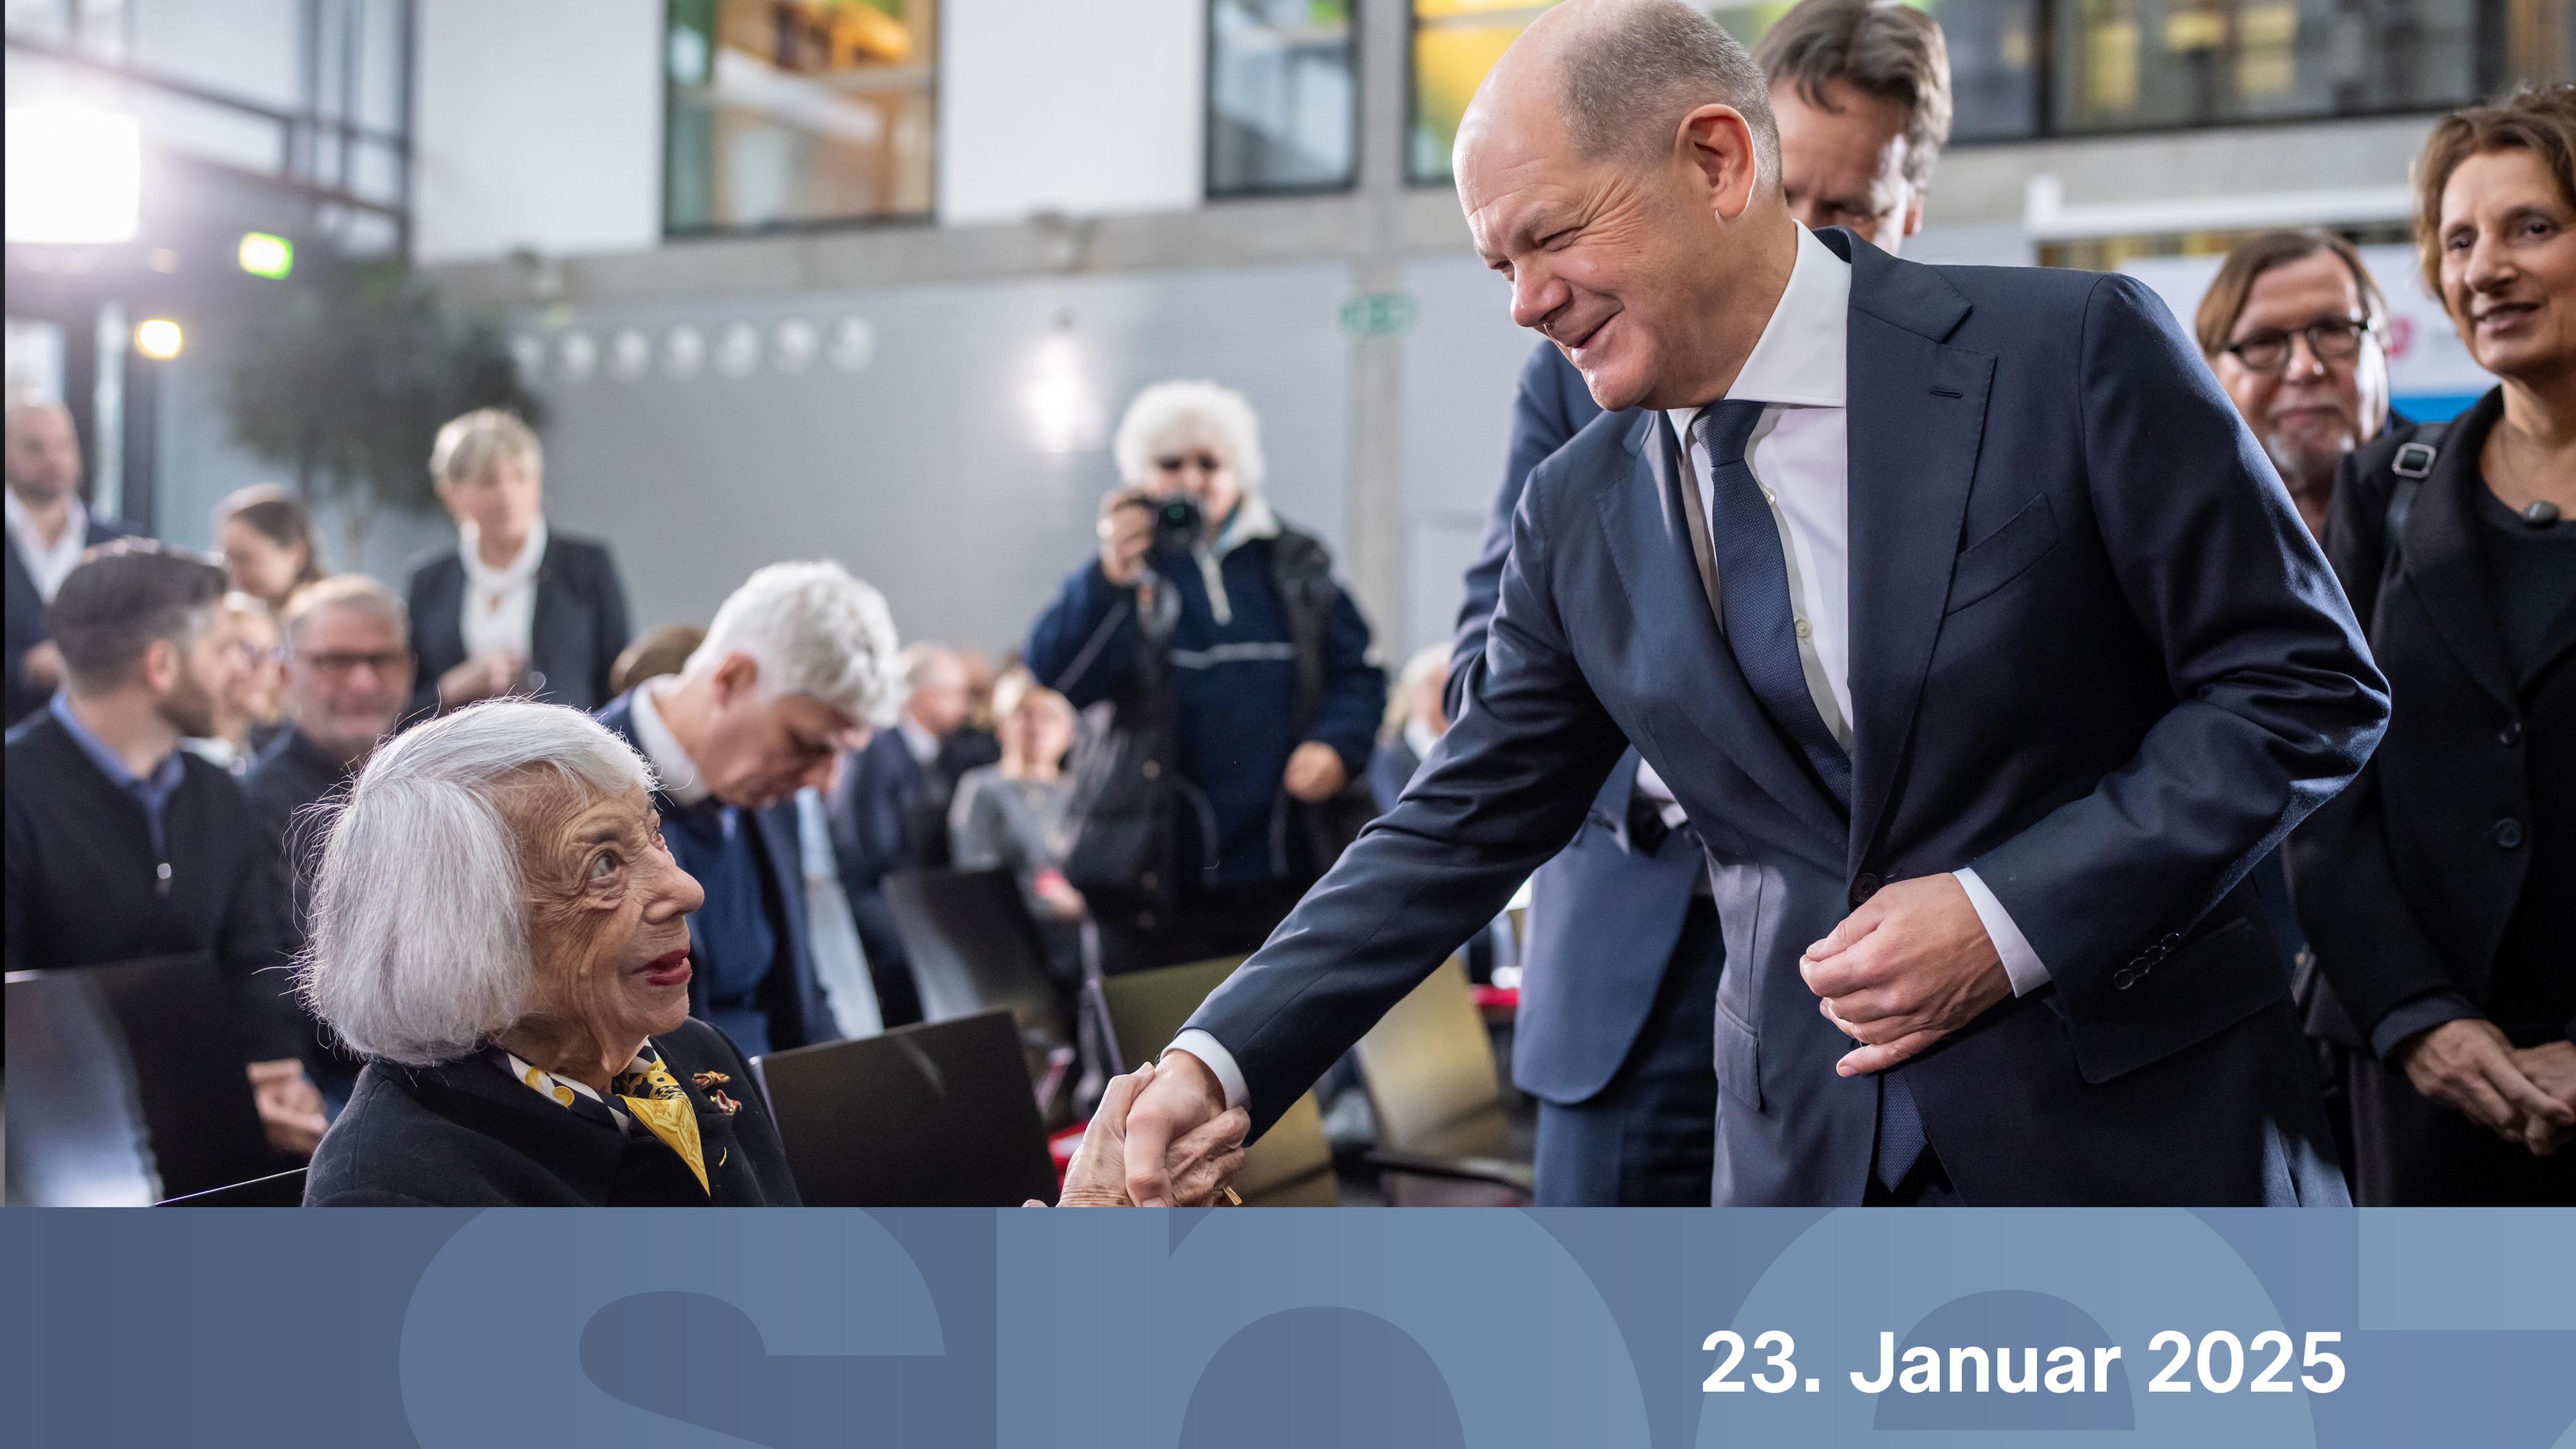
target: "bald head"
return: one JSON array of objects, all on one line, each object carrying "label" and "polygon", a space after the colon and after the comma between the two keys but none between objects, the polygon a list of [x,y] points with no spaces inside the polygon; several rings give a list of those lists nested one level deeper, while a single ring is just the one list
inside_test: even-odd
[{"label": "bald head", "polygon": [[1764,181],[1776,188],[1779,169],[1778,139],[1765,75],[1750,53],[1713,20],[1677,0],[1571,0],[1539,15],[1506,52],[1477,91],[1457,135],[1460,165],[1477,129],[1506,117],[1525,126],[1539,107],[1552,112],[1566,142],[1587,158],[1637,165],[1651,164],[1669,155],[1684,117],[1705,106],[1721,105],[1739,112],[1751,133]]},{"label": "bald head", "polygon": [[0,441],[0,459],[5,461],[6,484],[28,506],[48,505],[69,498],[77,488],[81,464],[79,444],[71,416],[61,403],[36,397],[10,402],[5,413],[5,441]]},{"label": "bald head", "polygon": [[1455,153],[1458,194],[1480,257],[1511,283],[1513,320],[1550,338],[1582,374],[1596,402],[1606,409],[1696,405],[1723,395],[1777,302],[1799,246],[1779,183],[1779,145],[1763,74],[1723,29],[1676,0],[1569,0],[1532,23],[1488,76],[1461,122]]}]

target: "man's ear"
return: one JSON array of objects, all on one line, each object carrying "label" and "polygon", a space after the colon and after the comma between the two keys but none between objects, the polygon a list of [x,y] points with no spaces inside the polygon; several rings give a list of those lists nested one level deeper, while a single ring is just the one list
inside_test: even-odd
[{"label": "man's ear", "polygon": [[1711,208],[1719,218],[1730,221],[1740,218],[1749,206],[1759,184],[1757,154],[1749,124],[1735,107],[1711,103],[1689,113],[1680,121],[1677,140],[1685,159],[1709,187]]},{"label": "man's ear", "polygon": [[759,669],[756,661],[746,652],[735,651],[726,655],[709,678],[713,695],[717,703],[730,706],[756,689],[759,681]]},{"label": "man's ear", "polygon": [[1927,191],[1919,187],[1914,189],[1905,209],[1900,233],[1900,237],[1913,237],[1921,231]]},{"label": "man's ear", "polygon": [[157,638],[149,642],[136,667],[136,675],[155,696],[166,696],[174,691],[184,668],[185,661],[181,645],[168,638]]}]

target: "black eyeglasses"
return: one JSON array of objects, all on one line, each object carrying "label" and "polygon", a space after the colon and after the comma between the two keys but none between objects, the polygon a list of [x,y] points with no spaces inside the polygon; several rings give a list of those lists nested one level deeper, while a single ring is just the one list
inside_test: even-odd
[{"label": "black eyeglasses", "polygon": [[1224,465],[1223,460],[1211,452],[1159,457],[1156,462],[1160,470],[1169,473],[1175,473],[1194,464],[1200,471],[1212,474],[1221,470]]},{"label": "black eyeglasses", "polygon": [[2363,337],[2373,329],[2370,323],[2343,318],[2323,320],[2295,330],[2265,330],[2248,335],[2222,349],[2249,370],[2260,373],[2277,373],[2283,371],[2291,358],[2293,338],[2304,336],[2313,355],[2323,361],[2342,361],[2354,358],[2360,351]]}]

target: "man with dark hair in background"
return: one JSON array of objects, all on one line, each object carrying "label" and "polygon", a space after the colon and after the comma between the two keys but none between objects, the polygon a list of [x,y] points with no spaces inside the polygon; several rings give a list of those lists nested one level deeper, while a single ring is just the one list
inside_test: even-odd
[{"label": "man with dark hair in background", "polygon": [[[1716,1084],[1708,1024],[1724,957],[1701,848],[1664,783],[1631,750],[1617,765],[1572,845],[1535,876],[1513,1064],[1515,1083],[1539,1101],[1536,1200],[1549,1205],[1704,1205],[1709,1199]],[[1782,188],[1792,216],[1808,227],[1844,226],[1892,253],[1921,226],[1924,194],[1951,120],[1949,72],[1941,29],[1922,12],[1876,0],[1804,0],[1769,29],[1757,50],[1778,124]],[[1469,571],[1446,690],[1452,717],[1463,708],[1499,590],[1514,513],[1530,471],[1600,413],[1579,373],[1554,344],[1542,341],[1522,371],[1505,474],[1478,562]]]},{"label": "man with dark hair in background", "polygon": [[2273,462],[2311,532],[2322,536],[2338,469],[2346,455],[2387,428],[2391,420],[2384,298],[2354,246],[2339,236],[2317,229],[2267,231],[2231,249],[2201,302],[2195,320],[2196,340],[2217,377]]},{"label": "man with dark hair in background", "polygon": [[62,654],[49,640],[44,610],[87,549],[135,533],[122,521],[90,513],[78,494],[82,461],[78,437],[69,413],[59,402],[34,398],[11,401],[5,413],[6,607],[5,725],[11,727],[42,708],[62,681]]},{"label": "man with dark hair in background", "polygon": [[322,1104],[299,1059],[305,1028],[287,994],[285,885],[232,777],[178,745],[211,731],[217,698],[248,663],[222,603],[226,577],[214,563],[139,540],[116,543],[69,573],[55,597],[49,618],[64,666],[64,687],[45,710],[9,733],[6,742],[6,963],[8,970],[69,968],[209,951],[233,983],[238,1028],[269,1140],[281,1151],[309,1153],[324,1128]]}]

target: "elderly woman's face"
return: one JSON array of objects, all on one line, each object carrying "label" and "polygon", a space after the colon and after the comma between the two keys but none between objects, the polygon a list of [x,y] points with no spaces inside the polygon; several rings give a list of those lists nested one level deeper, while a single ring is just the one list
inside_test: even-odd
[{"label": "elderly woman's face", "polygon": [[1187,496],[1199,504],[1213,530],[1229,519],[1242,496],[1242,487],[1230,448],[1212,436],[1169,439],[1146,456],[1146,477],[1138,482],[1146,490],[1160,497]]},{"label": "elderly woman's face", "polygon": [[536,981],[535,1015],[581,1029],[597,1040],[620,1045],[676,1029],[689,1011],[690,940],[686,917],[703,903],[703,890],[676,863],[661,841],[658,816],[641,787],[619,796],[595,798],[568,817],[539,821],[527,843]]},{"label": "elderly woman's face", "polygon": [[2517,147],[2473,155],[2459,164],[2444,187],[2438,234],[2443,299],[2470,353],[2481,366],[2503,377],[2531,377],[2562,372],[2576,360],[2576,219],[2544,163],[2530,149]]}]

